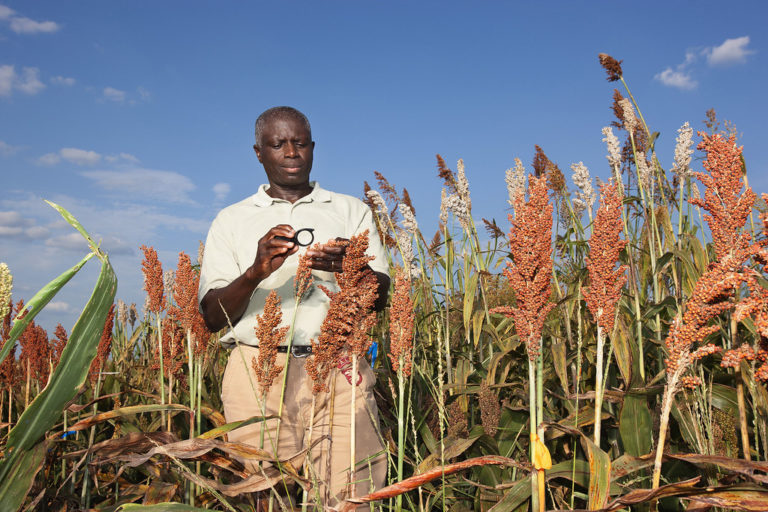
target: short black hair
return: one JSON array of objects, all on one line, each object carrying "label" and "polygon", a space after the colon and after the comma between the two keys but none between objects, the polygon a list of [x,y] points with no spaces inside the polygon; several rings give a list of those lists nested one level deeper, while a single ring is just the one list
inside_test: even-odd
[{"label": "short black hair", "polygon": [[302,123],[310,135],[311,139],[311,127],[308,118],[301,112],[293,107],[285,106],[277,106],[266,110],[258,117],[255,123],[255,140],[257,148],[261,146],[261,139],[264,128],[268,122],[274,119],[293,119]]}]

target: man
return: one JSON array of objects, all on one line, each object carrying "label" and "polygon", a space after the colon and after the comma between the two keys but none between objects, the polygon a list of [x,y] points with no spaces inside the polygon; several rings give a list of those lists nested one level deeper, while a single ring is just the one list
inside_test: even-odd
[{"label": "man", "polygon": [[[259,340],[255,337],[256,317],[262,313],[267,295],[273,289],[280,295],[284,326],[296,315],[291,353],[283,346],[275,364],[288,368],[278,440],[276,419],[232,430],[228,439],[275,450],[280,458],[292,456],[308,447],[313,442],[327,435],[311,452],[314,478],[319,485],[317,495],[326,505],[334,506],[350,494],[349,482],[352,382],[359,381],[337,370],[330,374],[332,393],[312,394],[312,383],[304,368],[312,339],[317,340],[329,303],[328,297],[316,285],[336,290],[335,273],[341,272],[345,246],[334,246],[306,249],[315,282],[295,312],[293,281],[301,248],[291,239],[299,229],[313,228],[316,241],[344,239],[369,230],[369,255],[376,257],[369,265],[376,274],[379,285],[378,311],[385,306],[389,284],[387,260],[369,209],[360,201],[352,197],[327,191],[309,179],[312,166],[314,145],[308,120],[300,111],[289,107],[276,107],[263,112],[256,121],[254,150],[266,173],[268,185],[261,185],[257,193],[222,210],[214,220],[208,234],[201,271],[199,298],[203,316],[210,330],[217,331],[231,323],[233,327],[221,340],[226,347],[232,347],[222,385],[222,398],[226,420],[232,422],[263,414],[278,416],[280,409],[283,375],[279,375],[263,399],[257,391],[255,374],[251,362],[258,354]],[[355,495],[361,496],[385,484],[386,460],[378,431],[376,407],[372,392],[375,379],[366,361],[360,361],[361,381],[356,392],[355,415],[357,472],[352,477]]]}]

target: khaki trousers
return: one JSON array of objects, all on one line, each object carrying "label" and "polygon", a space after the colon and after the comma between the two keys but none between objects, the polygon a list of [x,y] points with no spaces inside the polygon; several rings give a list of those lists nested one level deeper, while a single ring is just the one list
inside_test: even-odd
[{"label": "khaki trousers", "polygon": [[[312,380],[305,371],[306,358],[291,356],[290,360],[276,454],[278,458],[287,458],[308,447],[312,441],[328,436],[312,448],[311,457],[314,480],[318,486],[309,493],[311,503],[318,494],[325,506],[335,506],[349,496],[352,386],[339,369],[332,370],[329,377],[330,393],[321,392],[314,396],[314,415],[312,409],[313,403]],[[363,496],[384,486],[386,479],[387,460],[380,440],[377,409],[373,393],[375,377],[367,361],[359,357],[358,370],[363,379],[355,391],[355,455],[356,467],[352,480],[355,484],[355,496]],[[262,415],[263,399],[259,394],[252,362],[258,355],[258,348],[239,344],[230,353],[222,384],[222,400],[227,423]],[[274,454],[277,419],[238,428],[228,434],[229,440],[259,447],[262,427],[265,431],[263,448]],[[266,415],[278,415],[284,370],[274,381],[266,396]],[[285,367],[287,354],[278,352],[276,364]],[[360,510],[368,510],[370,505],[363,505]]]}]

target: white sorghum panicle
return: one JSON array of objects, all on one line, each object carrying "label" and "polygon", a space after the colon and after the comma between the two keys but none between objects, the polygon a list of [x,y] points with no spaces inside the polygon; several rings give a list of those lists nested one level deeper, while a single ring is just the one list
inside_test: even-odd
[{"label": "white sorghum panicle", "polygon": [[464,229],[468,230],[470,226],[470,213],[466,203],[464,202],[462,198],[455,194],[452,194],[446,198],[445,203],[447,207],[457,218]]},{"label": "white sorghum panicle", "polygon": [[647,193],[653,193],[653,186],[654,184],[651,169],[648,164],[645,153],[638,151],[636,155],[637,172],[639,181]]},{"label": "white sorghum panicle", "polygon": [[8,313],[10,309],[10,304],[12,293],[13,278],[8,266],[4,263],[0,263],[0,321],[2,321]]},{"label": "white sorghum panicle", "polygon": [[467,208],[471,210],[471,203],[469,187],[465,172],[465,168],[464,164],[463,159],[459,159],[457,163],[457,190],[461,198],[467,206]]},{"label": "white sorghum panicle", "polygon": [[441,191],[440,216],[439,214],[440,223],[446,226],[448,216],[447,195],[444,187]]},{"label": "white sorghum panicle", "polygon": [[638,124],[638,121],[635,113],[634,108],[631,102],[628,98],[624,98],[618,102],[623,112],[624,124],[625,130],[630,133],[633,133]]},{"label": "white sorghum panicle", "polygon": [[384,200],[378,191],[373,190],[369,190],[366,194],[368,198],[372,200],[376,208],[377,213],[381,215],[388,215],[388,208]]},{"label": "white sorghum panicle", "polygon": [[117,305],[117,317],[120,324],[125,328],[128,318],[128,307],[126,303],[119,299],[118,298]]},{"label": "white sorghum panicle", "polygon": [[398,209],[403,218],[401,223],[405,231],[412,235],[415,234],[418,228],[418,224],[412,209],[404,203],[400,203],[398,206]]},{"label": "white sorghum panicle", "polygon": [[399,230],[397,234],[397,243],[403,259],[403,265],[405,269],[409,269],[413,266],[414,255],[412,241],[412,234],[404,230]]},{"label": "white sorghum panicle", "polygon": [[699,199],[701,198],[701,194],[699,189],[695,181],[691,181],[691,186],[692,184],[691,191],[691,198],[695,199]]},{"label": "white sorghum panicle", "polygon": [[174,289],[175,281],[175,270],[168,270],[163,273],[163,285],[169,298],[172,294]]},{"label": "white sorghum panicle", "polygon": [[[565,198],[561,198],[559,202],[558,211],[558,224],[563,230],[567,230],[570,226],[572,221],[569,209]],[[577,216],[580,212],[576,212]],[[575,205],[574,206],[574,210],[576,210]]]},{"label": "white sorghum panicle", "polygon": [[614,134],[611,127],[607,126],[602,129],[603,136],[605,137],[601,140],[606,143],[608,151],[607,158],[611,167],[613,179],[615,179],[623,192],[623,185],[620,172],[621,161],[620,146],[618,139]]},{"label": "white sorghum panicle", "polygon": [[525,170],[521,160],[519,158],[515,158],[515,167],[508,169],[505,173],[505,180],[508,192],[508,203],[513,206],[517,196],[524,193],[525,187]]},{"label": "white sorghum panicle", "polygon": [[573,172],[572,180],[577,187],[573,201],[573,206],[576,214],[579,215],[586,209],[591,220],[593,211],[593,205],[596,199],[596,194],[592,186],[591,177],[588,169],[581,161],[570,165]]},{"label": "white sorghum panicle", "polygon": [[675,174],[682,179],[690,175],[690,164],[693,151],[693,131],[687,120],[682,127],[678,131],[674,153],[674,163],[671,172]]},{"label": "white sorghum panicle", "polygon": [[203,258],[204,254],[204,243],[201,241],[199,241],[198,251],[197,260],[198,265],[202,265]]}]

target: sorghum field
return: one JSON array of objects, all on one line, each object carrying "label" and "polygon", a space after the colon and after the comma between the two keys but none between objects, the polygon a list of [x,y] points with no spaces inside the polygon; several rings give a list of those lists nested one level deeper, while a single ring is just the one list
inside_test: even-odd
[{"label": "sorghum field", "polygon": [[[624,79],[620,62],[601,54],[600,62],[617,86],[613,99],[614,121],[602,131],[611,179],[601,184],[582,163],[571,164],[573,189],[569,189],[563,172],[539,147],[531,167],[517,159],[506,174],[510,216],[504,225],[472,217],[471,188],[460,160],[453,170],[437,156],[443,196],[437,233],[422,233],[416,220],[431,214],[413,209],[407,192],[378,174],[364,192],[391,257],[390,307],[376,318],[360,305],[371,304],[371,277],[365,271],[365,238],[351,241],[340,282],[311,366],[318,377],[336,369],[336,357],[374,357],[382,437],[388,449],[390,486],[369,496],[352,496],[342,509],[367,501],[391,510],[511,511],[526,510],[768,510],[768,293],[767,205],[749,186],[747,168],[732,124],[721,125],[712,110],[698,132],[687,121],[679,128],[674,155],[656,155],[657,132],[647,124]],[[313,477],[301,464],[303,452],[290,460],[275,461],[267,450],[227,443],[226,433],[241,424],[225,424],[219,395],[226,354],[197,314],[197,263],[204,253],[161,264],[153,248],[143,246],[146,299],[144,307],[115,302],[116,279],[107,257],[63,208],[62,215],[90,241],[93,252],[27,302],[11,297],[11,275],[2,265],[0,380],[0,510],[288,510],[281,497],[286,491],[303,498],[303,510],[314,510]],[[51,337],[32,318],[89,258],[103,265],[93,295],[70,334],[60,325]],[[279,302],[272,300],[258,327],[263,345],[282,342],[291,333],[280,325]],[[253,393],[285,383],[267,356],[252,362],[261,373]],[[259,473],[246,472],[243,458],[266,462]],[[311,275],[297,275],[297,304]]]}]

